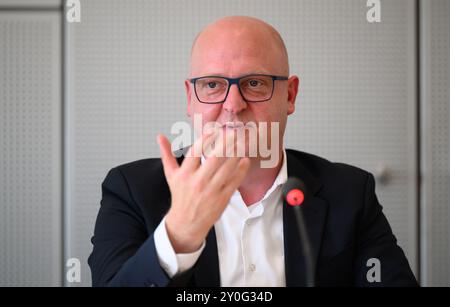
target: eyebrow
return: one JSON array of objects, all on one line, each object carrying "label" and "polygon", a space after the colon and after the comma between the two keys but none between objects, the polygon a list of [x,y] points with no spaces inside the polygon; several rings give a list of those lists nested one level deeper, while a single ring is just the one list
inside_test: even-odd
[{"label": "eyebrow", "polygon": [[238,78],[243,76],[259,74],[272,74],[268,71],[267,71],[255,70],[257,71],[253,71],[240,74],[237,76],[228,76],[222,73],[215,73],[213,72],[209,73],[205,73],[199,75],[206,76],[212,76],[223,77],[234,78]]}]

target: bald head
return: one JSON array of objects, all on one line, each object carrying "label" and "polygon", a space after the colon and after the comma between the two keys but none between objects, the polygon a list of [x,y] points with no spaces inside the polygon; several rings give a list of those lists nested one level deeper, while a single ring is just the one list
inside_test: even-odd
[{"label": "bald head", "polygon": [[193,44],[191,54],[191,76],[207,75],[212,74],[220,74],[232,76],[241,75],[247,73],[266,73],[284,75],[289,75],[289,67],[287,51],[284,43],[280,35],[272,26],[261,20],[255,18],[243,16],[231,16],[220,19],[205,27],[197,36]]}]

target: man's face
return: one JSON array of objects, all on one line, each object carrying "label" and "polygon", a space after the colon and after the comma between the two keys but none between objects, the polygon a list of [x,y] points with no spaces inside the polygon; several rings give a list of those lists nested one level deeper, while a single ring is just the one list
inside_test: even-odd
[{"label": "man's face", "polygon": [[[256,29],[244,30],[226,29],[218,27],[204,31],[199,37],[193,49],[191,63],[191,77],[216,76],[222,76],[230,78],[235,78],[252,74],[263,74],[281,76],[287,76],[287,62],[281,48],[273,43],[273,39],[267,32]],[[274,89],[272,99],[262,102],[246,102],[241,95],[237,85],[232,85],[224,103],[218,104],[207,104],[199,102],[195,94],[193,85],[186,79],[185,84],[188,102],[188,114],[193,120],[195,114],[202,114],[202,127],[208,122],[217,122],[220,126],[230,122],[257,123],[266,122],[269,128],[273,122],[279,122],[279,131],[278,135],[280,147],[282,146],[282,139],[285,129],[288,115],[293,113],[295,108],[295,102],[298,86],[298,78],[294,76],[286,81],[274,81]],[[224,132],[228,133],[230,128],[223,127]],[[268,133],[268,144],[271,144],[270,133]],[[196,131],[197,135],[201,135],[200,131]]]}]

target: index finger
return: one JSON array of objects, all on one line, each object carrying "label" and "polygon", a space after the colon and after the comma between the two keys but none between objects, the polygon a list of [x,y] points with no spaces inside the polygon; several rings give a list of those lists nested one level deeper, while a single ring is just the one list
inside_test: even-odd
[{"label": "index finger", "polygon": [[176,159],[172,154],[170,142],[168,140],[164,135],[160,134],[157,136],[157,140],[160,150],[161,158],[163,165],[165,175],[167,179],[169,179],[174,171],[179,168],[179,165]]}]

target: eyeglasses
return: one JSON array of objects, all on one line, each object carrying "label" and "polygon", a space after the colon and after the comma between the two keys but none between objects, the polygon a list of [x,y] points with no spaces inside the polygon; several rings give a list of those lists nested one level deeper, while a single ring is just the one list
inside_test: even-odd
[{"label": "eyeglasses", "polygon": [[231,85],[236,84],[243,99],[247,102],[261,102],[270,100],[273,96],[275,80],[288,80],[288,77],[259,74],[254,74],[252,75],[248,75],[237,78],[229,78],[218,76],[207,76],[190,79],[190,82],[194,84],[194,90],[197,98],[201,103],[212,104],[216,104],[225,102],[227,98]]}]

